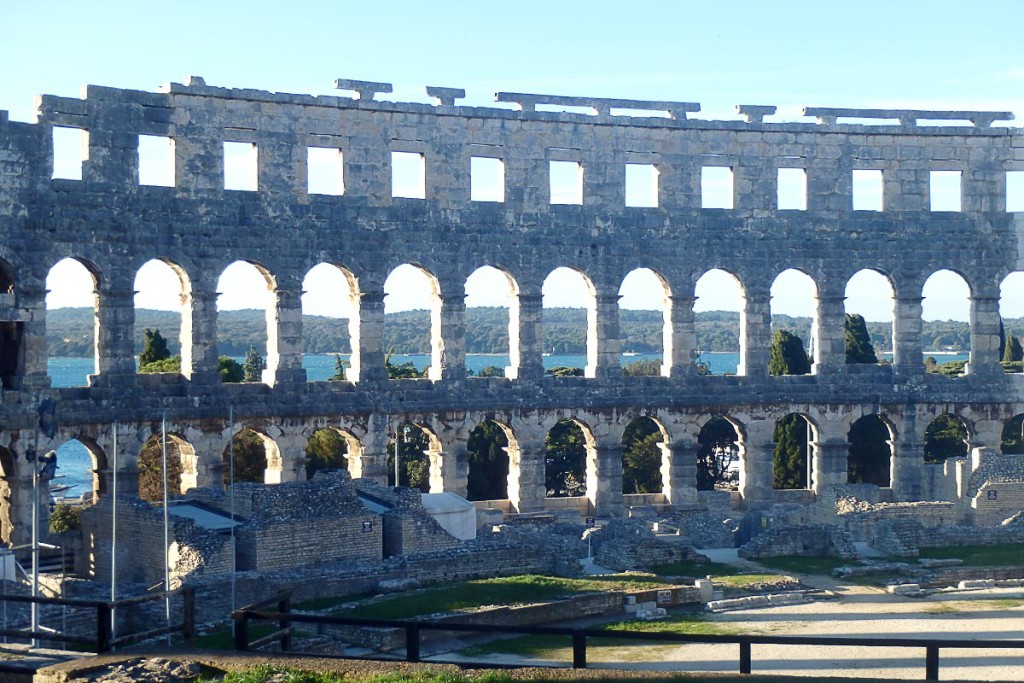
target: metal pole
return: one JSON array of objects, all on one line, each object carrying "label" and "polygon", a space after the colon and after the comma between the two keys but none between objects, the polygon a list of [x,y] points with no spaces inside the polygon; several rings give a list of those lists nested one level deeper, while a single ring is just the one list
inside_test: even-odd
[{"label": "metal pole", "polygon": [[399,463],[400,443],[400,432],[398,424],[395,428],[395,451],[394,456],[395,485],[396,487],[400,486],[400,467]]},{"label": "metal pole", "polygon": [[[231,578],[231,609],[233,613],[236,606],[236,581],[237,561],[235,549],[235,518],[234,511],[235,507],[233,486],[234,482],[233,433],[229,441],[229,497],[230,519],[231,523],[230,530],[232,567]],[[233,406],[229,405],[229,435],[233,429]],[[232,619],[232,631],[234,632],[236,621]]]},{"label": "metal pole", "polygon": [[810,422],[805,419],[806,428],[805,445],[805,455],[806,479],[807,489],[812,489],[812,477],[813,467],[811,453],[811,446],[812,432]]},{"label": "metal pole", "polygon": [[[32,540],[32,579],[31,594],[34,599],[38,597],[39,589],[39,500],[38,444],[39,438],[39,425],[37,420],[34,432],[33,459],[31,464],[33,475]],[[36,633],[39,629],[39,612],[38,605],[34,600],[31,605],[31,630]],[[39,644],[33,635],[30,646],[35,647]],[[39,403],[37,395],[36,403]]]},{"label": "metal pole", "polygon": [[113,604],[117,598],[117,590],[116,581],[117,573],[116,569],[117,565],[117,484],[118,458],[118,424],[116,420],[113,425],[112,452],[113,457],[112,484],[112,496],[113,500],[112,511],[112,532],[111,555],[111,631],[112,639],[116,637],[116,608]]},{"label": "metal pole", "polygon": [[[169,535],[168,485],[168,469],[166,427],[166,411],[162,413],[161,436],[163,480],[164,528],[164,543],[165,549],[164,560],[165,615],[168,628],[171,624],[170,603],[170,592],[169,547],[170,542]],[[168,634],[168,643],[170,643],[170,635]]]}]

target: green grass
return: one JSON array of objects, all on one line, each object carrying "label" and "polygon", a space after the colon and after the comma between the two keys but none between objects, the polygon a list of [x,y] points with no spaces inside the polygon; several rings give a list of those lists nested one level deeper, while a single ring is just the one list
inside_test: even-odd
[{"label": "green grass", "polygon": [[[234,640],[232,630],[230,626],[204,636],[195,637],[194,646],[201,649],[224,650],[234,650]],[[249,640],[252,641],[270,634],[279,629],[277,625],[249,623],[248,632]]]},{"label": "green grass", "polygon": [[621,574],[588,579],[572,579],[531,575],[471,581],[439,588],[417,591],[359,605],[360,618],[375,619],[403,619],[429,614],[465,611],[488,605],[511,605],[535,603],[585,593],[601,591],[651,588],[667,585],[657,576],[639,574]]},{"label": "green grass", "polygon": [[978,601],[978,606],[988,609],[1010,609],[1024,607],[1024,599],[1011,599],[1003,598],[1001,599],[995,599]]},{"label": "green grass", "polygon": [[937,559],[962,559],[964,566],[1020,566],[1024,557],[1024,544],[1011,544],[1007,545],[985,546],[966,546],[935,548],[920,548],[920,558]]},{"label": "green grass", "polygon": [[786,556],[758,559],[758,563],[767,567],[787,572],[814,575],[830,575],[834,569],[849,564],[848,560],[832,557]]},{"label": "green grass", "polygon": [[709,575],[714,577],[721,576],[737,575],[742,570],[732,565],[712,562],[701,563],[689,562],[680,562],[650,567],[650,571],[659,576],[677,576],[701,578]]},{"label": "green grass", "polygon": [[752,585],[770,583],[779,583],[792,578],[781,574],[757,573],[759,574],[739,574],[732,576],[715,577],[714,582],[726,588],[746,588]]}]

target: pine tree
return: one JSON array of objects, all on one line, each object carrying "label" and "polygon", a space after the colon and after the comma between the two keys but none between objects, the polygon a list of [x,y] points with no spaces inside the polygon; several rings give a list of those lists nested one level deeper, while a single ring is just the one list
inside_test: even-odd
[{"label": "pine tree", "polygon": [[810,373],[810,363],[801,339],[784,330],[777,330],[770,348],[769,375],[801,375]]},{"label": "pine tree", "polygon": [[250,345],[243,364],[244,382],[258,382],[262,381],[262,371],[267,367],[263,357],[252,344]]},{"label": "pine tree", "polygon": [[1011,333],[1006,336],[1005,344],[1002,361],[1004,362],[1019,362],[1024,360],[1024,349],[1019,339]]},{"label": "pine tree", "polygon": [[161,334],[159,329],[153,330],[147,328],[143,331],[145,336],[143,349],[139,356],[139,363],[140,367],[151,363],[165,360],[171,357],[166,339]]},{"label": "pine tree", "polygon": [[868,332],[865,319],[860,314],[846,314],[844,328],[846,363],[878,364],[878,360]]}]

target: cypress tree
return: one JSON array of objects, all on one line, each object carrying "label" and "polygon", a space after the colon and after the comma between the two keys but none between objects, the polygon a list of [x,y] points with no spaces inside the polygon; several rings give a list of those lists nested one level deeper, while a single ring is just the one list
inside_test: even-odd
[{"label": "cypress tree", "polygon": [[150,363],[166,360],[171,357],[166,339],[161,334],[159,329],[153,330],[147,328],[143,331],[145,336],[143,349],[139,356],[139,363],[140,367]]},{"label": "cypress tree", "polygon": [[[808,424],[804,418],[797,414],[789,414],[777,422],[773,436],[775,442],[773,483],[775,488],[804,488],[808,486],[806,471],[807,455],[807,434]],[[774,375],[795,375],[808,374],[810,370],[810,363],[800,338],[784,330],[777,330],[770,349],[769,374]]]},{"label": "cypress tree", "polygon": [[1002,361],[1005,362],[1018,362],[1024,360],[1024,349],[1019,339],[1011,333],[1006,336]]},{"label": "cypress tree", "polygon": [[810,373],[810,362],[800,338],[784,330],[776,330],[770,349],[769,375],[801,375]]},{"label": "cypress tree", "polygon": [[266,368],[266,364],[262,355],[256,349],[253,345],[250,345],[243,364],[244,382],[258,382],[262,381],[262,371]]},{"label": "cypress tree", "polygon": [[845,350],[846,363],[853,363],[876,364],[878,360],[868,332],[865,319],[860,314],[846,314],[844,326]]}]

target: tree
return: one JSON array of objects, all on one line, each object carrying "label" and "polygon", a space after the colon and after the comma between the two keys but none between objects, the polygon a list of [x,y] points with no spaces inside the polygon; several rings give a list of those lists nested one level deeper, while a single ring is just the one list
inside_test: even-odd
[{"label": "tree", "polygon": [[1005,362],[1018,362],[1024,360],[1024,349],[1019,339],[1012,334],[1007,334],[1002,360]]},{"label": "tree", "polygon": [[794,413],[785,416],[776,423],[773,435],[775,446],[773,465],[773,486],[777,489],[802,489],[808,487],[807,472],[808,422],[800,415]]},{"label": "tree", "polygon": [[1018,414],[1005,422],[1002,432],[1001,446],[1000,449],[1003,454],[1024,454],[1024,423],[1024,415]]},{"label": "tree", "polygon": [[548,497],[578,496],[585,492],[586,472],[586,447],[584,435],[581,428],[575,422],[564,420],[555,425],[547,434],[545,445],[545,483]]},{"label": "tree", "polygon": [[507,498],[507,480],[509,469],[509,460],[506,449],[509,444],[507,436],[502,428],[495,422],[487,419],[471,431],[467,441],[467,449],[469,456],[467,494],[468,500],[491,500]]},{"label": "tree", "polygon": [[330,381],[345,381],[347,378],[347,369],[350,364],[348,361],[338,356],[335,359],[335,373],[327,379]]},{"label": "tree", "polygon": [[[157,435],[150,438],[145,444],[140,452],[138,461],[139,479],[139,497],[150,502],[163,501],[163,448],[161,436]],[[173,498],[180,495],[181,485],[181,455],[177,444],[173,439],[167,438],[167,463],[168,497]]]},{"label": "tree", "polygon": [[925,434],[924,459],[925,463],[941,463],[950,458],[965,457],[968,453],[968,434],[963,422],[958,418],[949,414],[943,414],[934,419],[928,426]]},{"label": "tree", "polygon": [[429,471],[430,463],[426,452],[430,447],[429,437],[425,431],[407,423],[399,427],[399,482],[395,482],[394,456],[396,443],[393,439],[387,446],[388,458],[388,481],[390,486],[405,486],[418,489],[426,493],[430,490]]},{"label": "tree", "polygon": [[497,377],[501,378],[505,377],[505,368],[493,365],[489,365],[479,369],[481,370],[474,375],[479,378]]},{"label": "tree", "polygon": [[663,485],[661,473],[662,451],[659,446],[664,440],[660,429],[654,421],[648,418],[633,420],[625,429],[622,442],[623,448],[623,492],[628,494],[639,493],[656,493],[662,491]]},{"label": "tree", "polygon": [[776,330],[770,349],[769,374],[774,375],[802,375],[810,373],[810,363],[801,339],[785,330]]},{"label": "tree", "polygon": [[305,453],[307,457],[306,472],[307,479],[312,479],[317,471],[331,469],[347,469],[348,463],[346,456],[348,452],[348,444],[345,438],[336,430],[329,428],[325,428],[315,431],[308,441],[305,449]]},{"label": "tree", "polygon": [[166,339],[160,333],[159,329],[153,330],[147,328],[143,331],[145,336],[143,349],[139,356],[139,360],[140,368],[148,364],[169,359],[171,356]]},{"label": "tree", "polygon": [[859,483],[872,484],[882,487],[890,486],[890,468],[891,448],[888,442],[891,437],[888,429],[883,421],[876,416],[868,415],[854,422],[848,434],[848,481],[855,484]]},{"label": "tree", "polygon": [[385,356],[385,366],[389,379],[412,379],[423,378],[427,376],[427,371],[420,372],[411,361],[396,365],[391,362],[392,351],[390,349]]},{"label": "tree", "polygon": [[844,326],[845,350],[846,363],[878,364],[878,360],[868,332],[865,319],[860,314],[846,314]]},{"label": "tree", "polygon": [[262,373],[266,366],[264,358],[257,350],[254,345],[250,345],[247,352],[243,365],[243,382],[258,382],[262,381]]},{"label": "tree", "polygon": [[708,421],[701,430],[698,436],[697,469],[697,490],[714,490],[717,484],[727,481],[726,474],[733,455],[738,451],[737,441],[738,437],[732,424],[723,417],[717,416]]},{"label": "tree", "polygon": [[640,359],[628,363],[622,367],[624,376],[660,376],[662,361],[654,359]]},{"label": "tree", "polygon": [[560,377],[582,377],[585,375],[583,368],[575,367],[558,366],[556,367],[545,369],[545,374],[549,376]]},{"label": "tree", "polygon": [[[242,365],[232,358],[224,355],[218,357],[218,367],[221,377],[221,381],[225,383],[239,383],[244,381],[244,370]],[[180,357],[179,359],[179,367],[180,365]]]},{"label": "tree", "polygon": [[226,486],[232,479],[232,471],[230,466],[229,455],[233,461],[233,479],[234,483],[245,482],[263,483],[265,479],[265,472],[267,464],[266,448],[263,437],[249,428],[233,436],[231,445],[224,452],[222,457],[225,462],[223,480]]}]

